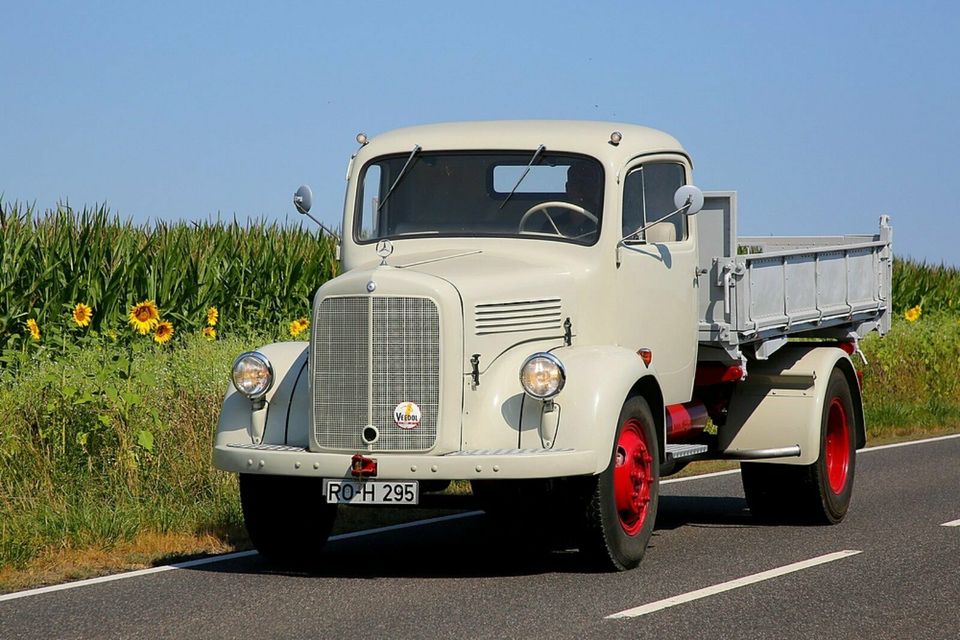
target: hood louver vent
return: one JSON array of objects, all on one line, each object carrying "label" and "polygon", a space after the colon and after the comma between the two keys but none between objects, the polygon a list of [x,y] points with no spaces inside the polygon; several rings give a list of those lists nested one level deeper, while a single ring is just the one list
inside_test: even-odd
[{"label": "hood louver vent", "polygon": [[560,298],[489,303],[475,305],[475,334],[480,335],[555,330],[562,331],[562,306]]}]

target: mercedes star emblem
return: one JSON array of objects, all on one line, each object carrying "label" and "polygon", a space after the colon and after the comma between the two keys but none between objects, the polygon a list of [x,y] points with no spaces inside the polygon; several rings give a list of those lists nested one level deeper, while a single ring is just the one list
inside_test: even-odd
[{"label": "mercedes star emblem", "polygon": [[381,259],[380,265],[382,266],[386,265],[386,260],[394,252],[394,247],[391,241],[387,239],[383,239],[378,242],[376,246],[376,253]]}]

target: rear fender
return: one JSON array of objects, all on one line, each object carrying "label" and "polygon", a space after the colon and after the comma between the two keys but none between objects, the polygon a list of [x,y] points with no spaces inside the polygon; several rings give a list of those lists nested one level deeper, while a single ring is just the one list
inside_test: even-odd
[{"label": "rear fender", "polygon": [[720,452],[734,454],[738,451],[777,448],[800,445],[800,457],[777,458],[757,461],[783,464],[808,465],[818,461],[820,451],[821,422],[827,387],[831,373],[837,368],[844,372],[850,384],[855,410],[858,448],[864,441],[864,427],[862,403],[852,364],[844,351],[835,347],[805,346],[801,343],[781,348],[769,360],[750,363],[747,379],[737,385],[730,402],[726,422],[717,432]]}]

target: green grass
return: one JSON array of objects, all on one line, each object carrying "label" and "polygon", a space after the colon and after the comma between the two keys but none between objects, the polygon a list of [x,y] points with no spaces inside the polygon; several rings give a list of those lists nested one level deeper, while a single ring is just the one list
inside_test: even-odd
[{"label": "green grass", "polygon": [[212,342],[193,336],[184,338],[180,350],[151,347],[136,349],[104,341],[71,349],[53,359],[40,352],[15,373],[7,371],[0,375],[0,408],[6,420],[0,436],[0,565],[22,565],[50,546],[78,547],[132,539],[140,531],[211,533],[226,537],[241,529],[235,478],[213,469],[210,462],[213,435],[231,361],[237,353],[269,340],[263,335]]},{"label": "green grass", "polygon": [[882,340],[876,333],[867,337],[861,345],[869,363],[861,367],[864,373],[864,404],[869,437],[890,437],[899,429],[931,430],[960,425],[960,314],[948,311],[932,313],[923,313],[917,321],[911,323],[899,316],[895,318],[891,331]]}]

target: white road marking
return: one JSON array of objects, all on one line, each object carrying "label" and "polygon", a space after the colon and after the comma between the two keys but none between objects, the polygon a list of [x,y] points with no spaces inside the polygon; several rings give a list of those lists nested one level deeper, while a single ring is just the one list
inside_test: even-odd
[{"label": "white road marking", "polygon": [[955,520],[948,522],[944,523],[940,526],[951,527],[960,527],[960,519],[956,520]]},{"label": "white road marking", "polygon": [[952,434],[948,435],[917,440],[907,441],[883,445],[858,450],[858,454],[866,452],[877,451],[881,450],[934,442],[952,439],[960,438],[960,434]]},{"label": "white road marking", "polygon": [[705,479],[710,478],[728,475],[739,474],[741,469],[732,469],[728,470],[722,471],[671,479],[661,480],[660,484],[662,485],[682,482]]},{"label": "white road marking", "polygon": [[[256,551],[244,551],[183,562],[140,570],[105,576],[0,595],[0,602],[52,592],[173,570],[227,561],[256,554]],[[373,529],[332,536],[330,541],[373,535],[389,531],[431,524],[444,521],[476,516],[483,513],[480,511],[473,511]],[[960,438],[960,433],[919,440],[909,441],[862,449],[857,453],[861,453],[897,447],[909,446],[950,439]],[[663,480],[660,484],[667,484],[706,479],[740,473],[739,469],[730,470],[680,478]],[[958,526],[954,523],[947,523],[943,526]]]},{"label": "white road marking", "polygon": [[700,599],[749,585],[858,554],[863,552],[859,550],[843,550],[748,576],[715,585],[643,605],[607,616],[606,619],[632,618],[644,615],[681,604]]},{"label": "white road marking", "polygon": [[178,569],[231,560],[256,554],[256,551],[251,550],[216,556],[162,566],[93,578],[6,594],[0,596],[0,602],[48,593],[130,578]]},{"label": "white road marking", "polygon": [[[0,595],[0,602],[64,590],[71,589],[174,570],[221,562],[257,555],[256,550],[250,550],[203,558],[145,569],[87,579]],[[336,535],[329,538],[331,542],[409,528],[422,526],[480,515],[483,511],[471,511],[372,529]]]},{"label": "white road marking", "polygon": [[[947,435],[918,440],[907,441],[865,448],[857,451],[857,455],[882,450],[928,443],[951,439],[960,438],[960,434],[951,434]],[[729,470],[698,475],[662,480],[661,485],[704,479],[740,473],[740,469],[733,469]]]}]

